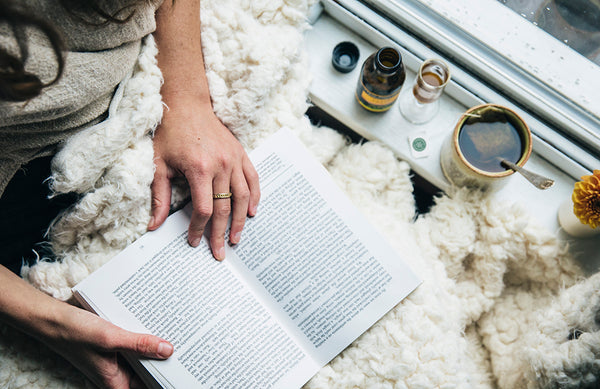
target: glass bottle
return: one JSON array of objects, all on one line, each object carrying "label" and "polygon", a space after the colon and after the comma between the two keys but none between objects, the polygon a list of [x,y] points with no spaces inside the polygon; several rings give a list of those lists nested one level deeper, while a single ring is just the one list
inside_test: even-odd
[{"label": "glass bottle", "polygon": [[395,49],[391,47],[383,47],[366,59],[362,67],[356,90],[356,98],[362,107],[373,112],[383,112],[388,110],[396,100],[406,76],[403,62],[400,53]]},{"label": "glass bottle", "polygon": [[439,107],[439,100],[446,86],[449,82],[451,77],[448,67],[443,61],[436,59],[427,59],[420,67],[416,75],[412,88],[404,88],[400,95],[399,102],[400,111],[406,120],[414,124],[422,124],[428,122],[437,114]]}]

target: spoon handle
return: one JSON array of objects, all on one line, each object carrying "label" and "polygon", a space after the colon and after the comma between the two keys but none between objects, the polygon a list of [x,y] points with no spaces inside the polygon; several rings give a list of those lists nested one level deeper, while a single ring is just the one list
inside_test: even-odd
[{"label": "spoon handle", "polygon": [[554,185],[554,180],[548,178],[532,172],[521,167],[513,163],[506,160],[502,160],[501,164],[513,170],[518,172],[536,187],[539,189],[548,189]]}]

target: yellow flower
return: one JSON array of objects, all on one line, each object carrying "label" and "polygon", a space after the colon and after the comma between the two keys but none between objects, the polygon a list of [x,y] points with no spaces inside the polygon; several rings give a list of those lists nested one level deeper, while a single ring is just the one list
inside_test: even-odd
[{"label": "yellow flower", "polygon": [[600,224],[600,170],[594,170],[593,175],[589,175],[581,177],[582,181],[576,182],[572,196],[572,198],[574,205],[574,213],[583,224],[588,224],[592,228],[597,228]]}]

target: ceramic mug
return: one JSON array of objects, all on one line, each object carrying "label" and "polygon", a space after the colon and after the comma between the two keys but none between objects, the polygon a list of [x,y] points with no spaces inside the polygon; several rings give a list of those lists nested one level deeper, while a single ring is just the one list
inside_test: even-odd
[{"label": "ceramic mug", "polygon": [[441,148],[440,161],[443,174],[453,185],[460,186],[476,187],[484,189],[497,189],[506,183],[507,179],[516,172],[501,165],[501,160],[506,159],[522,167],[526,163],[532,152],[532,137],[529,127],[517,113],[506,107],[494,104],[483,104],[469,109],[459,119],[452,134],[445,141]]}]

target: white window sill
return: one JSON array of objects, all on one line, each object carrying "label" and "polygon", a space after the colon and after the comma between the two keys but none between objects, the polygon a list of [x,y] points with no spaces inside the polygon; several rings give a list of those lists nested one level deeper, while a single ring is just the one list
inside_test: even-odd
[{"label": "white window sill", "polygon": [[[420,64],[420,59],[381,34],[355,21],[346,22],[351,28],[344,26],[341,21],[345,16],[333,6],[321,14],[306,35],[305,40],[310,59],[310,65],[313,78],[310,90],[310,97],[313,103],[351,129],[367,139],[380,141],[388,145],[400,159],[407,161],[415,172],[442,190],[448,189],[449,185],[441,170],[439,157],[441,144],[452,131],[461,114],[469,107],[486,101],[466,90],[457,83],[450,84],[441,100],[439,114],[430,122],[423,125],[412,125],[404,119],[395,104],[388,112],[381,114],[370,113],[356,103],[354,93],[361,65],[368,55],[385,45],[392,45],[401,51],[407,70],[406,84],[412,83],[415,71]],[[583,266],[590,272],[600,269],[600,239],[574,239],[562,232],[557,220],[557,211],[561,203],[570,198],[574,183],[584,171],[571,164],[560,156],[555,157],[540,141],[534,139],[534,152],[525,167],[554,179],[557,183],[551,188],[542,192],[535,188],[521,176],[514,174],[503,188],[494,194],[499,201],[522,203],[529,212],[551,231],[557,231],[562,239],[569,240],[572,252],[578,256]],[[359,47],[360,55],[358,65],[352,72],[344,74],[337,71],[331,66],[331,53],[336,44],[343,41],[351,41]],[[429,141],[429,157],[416,159],[411,155],[408,142],[408,135],[426,130]],[[450,64],[453,77],[465,77],[448,59],[433,54],[428,56],[441,58]],[[496,100],[488,102],[504,103]],[[544,151],[544,158],[539,154]]]}]

